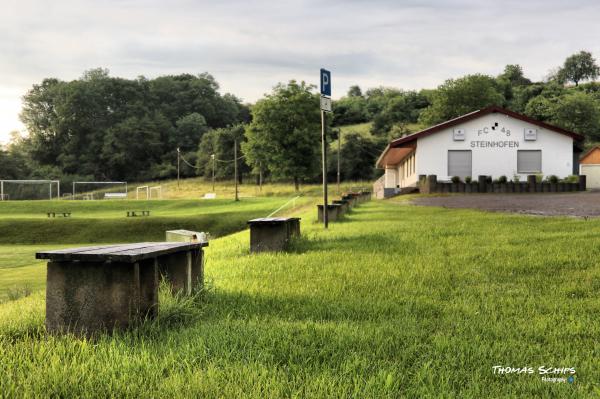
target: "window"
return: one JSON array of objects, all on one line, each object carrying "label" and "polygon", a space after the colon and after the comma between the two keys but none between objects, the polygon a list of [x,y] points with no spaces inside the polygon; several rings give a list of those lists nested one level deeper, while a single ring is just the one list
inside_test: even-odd
[{"label": "window", "polygon": [[464,178],[472,175],[472,154],[471,150],[448,150],[448,176],[458,176]]},{"label": "window", "polygon": [[518,173],[542,173],[542,150],[517,150],[517,169]]}]

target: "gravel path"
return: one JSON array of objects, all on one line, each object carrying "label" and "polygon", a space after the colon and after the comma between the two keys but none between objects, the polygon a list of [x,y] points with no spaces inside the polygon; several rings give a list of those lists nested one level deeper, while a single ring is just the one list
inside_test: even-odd
[{"label": "gravel path", "polygon": [[547,216],[555,216],[562,215],[584,217],[600,217],[600,192],[579,192],[577,193],[543,194],[475,194],[422,197],[414,199],[412,202],[417,205],[436,206],[451,208],[468,208],[492,211],[502,211]]}]

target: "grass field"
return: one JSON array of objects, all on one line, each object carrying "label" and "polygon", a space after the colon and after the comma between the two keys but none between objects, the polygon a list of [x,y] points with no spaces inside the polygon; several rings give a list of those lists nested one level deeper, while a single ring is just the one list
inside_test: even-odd
[{"label": "grass field", "polygon": [[[35,252],[43,248],[49,249],[67,246],[79,246],[94,243],[113,243],[151,241],[163,241],[165,230],[182,229],[208,232],[214,238],[242,230],[247,227],[246,222],[253,218],[266,216],[285,205],[276,215],[292,212],[300,212],[318,201],[319,185],[305,185],[297,194],[292,184],[270,184],[263,187],[262,196],[247,196],[255,187],[241,184],[241,200],[236,203],[224,189],[234,185],[230,182],[219,182],[218,198],[213,200],[199,200],[197,194],[206,187],[206,183],[196,179],[182,179],[178,190],[175,181],[164,182],[166,188],[171,187],[176,194],[186,199],[158,200],[42,201],[5,201],[0,203],[0,302],[43,288],[45,277],[44,263],[34,260]],[[127,210],[151,210],[151,217],[126,218]],[[46,212],[72,212],[71,218],[48,218]],[[343,183],[342,190],[349,190],[355,187],[365,187],[367,183]],[[302,197],[290,202],[297,195]]]},{"label": "grass field", "polygon": [[[314,221],[313,211],[303,214],[303,239],[295,244],[292,253],[249,255],[247,230],[212,241],[207,251],[206,273],[210,289],[196,299],[174,299],[162,292],[160,317],[132,331],[91,341],[44,335],[44,304],[42,292],[0,306],[0,390],[5,396],[110,397],[432,397],[587,397],[600,395],[599,299],[600,275],[597,240],[600,235],[600,221],[563,218],[545,218],[411,206],[399,201],[375,201],[362,205],[325,233]],[[573,367],[577,370],[574,384],[545,383],[537,373],[537,367]],[[534,367],[535,374],[494,375],[492,366]],[[28,258],[28,245],[14,250]]]}]

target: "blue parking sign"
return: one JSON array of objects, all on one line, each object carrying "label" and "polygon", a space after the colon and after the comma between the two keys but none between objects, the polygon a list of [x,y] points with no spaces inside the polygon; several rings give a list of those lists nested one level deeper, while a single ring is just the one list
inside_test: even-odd
[{"label": "blue parking sign", "polygon": [[322,68],[320,71],[320,89],[321,95],[330,97],[331,95],[331,72]]}]

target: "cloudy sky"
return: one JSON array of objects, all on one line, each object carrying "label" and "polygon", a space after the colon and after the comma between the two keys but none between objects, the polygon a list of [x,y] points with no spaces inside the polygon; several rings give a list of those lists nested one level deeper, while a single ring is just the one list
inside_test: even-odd
[{"label": "cloudy sky", "polygon": [[9,131],[23,128],[18,119],[22,96],[31,86],[48,76],[66,80],[78,78],[88,68],[107,67],[112,75],[132,78],[141,75],[152,77],[164,74],[209,72],[215,76],[224,92],[231,92],[252,103],[278,82],[295,79],[318,83],[318,69],[325,66],[333,72],[333,98],[343,95],[350,85],[357,84],[364,88],[382,85],[410,89],[433,88],[448,78],[476,72],[497,75],[507,63],[520,63],[529,79],[540,80],[572,53],[585,49],[600,57],[600,2],[583,0],[504,1],[364,0],[233,1],[151,0],[3,0],[0,16],[0,141],[6,141]]}]

